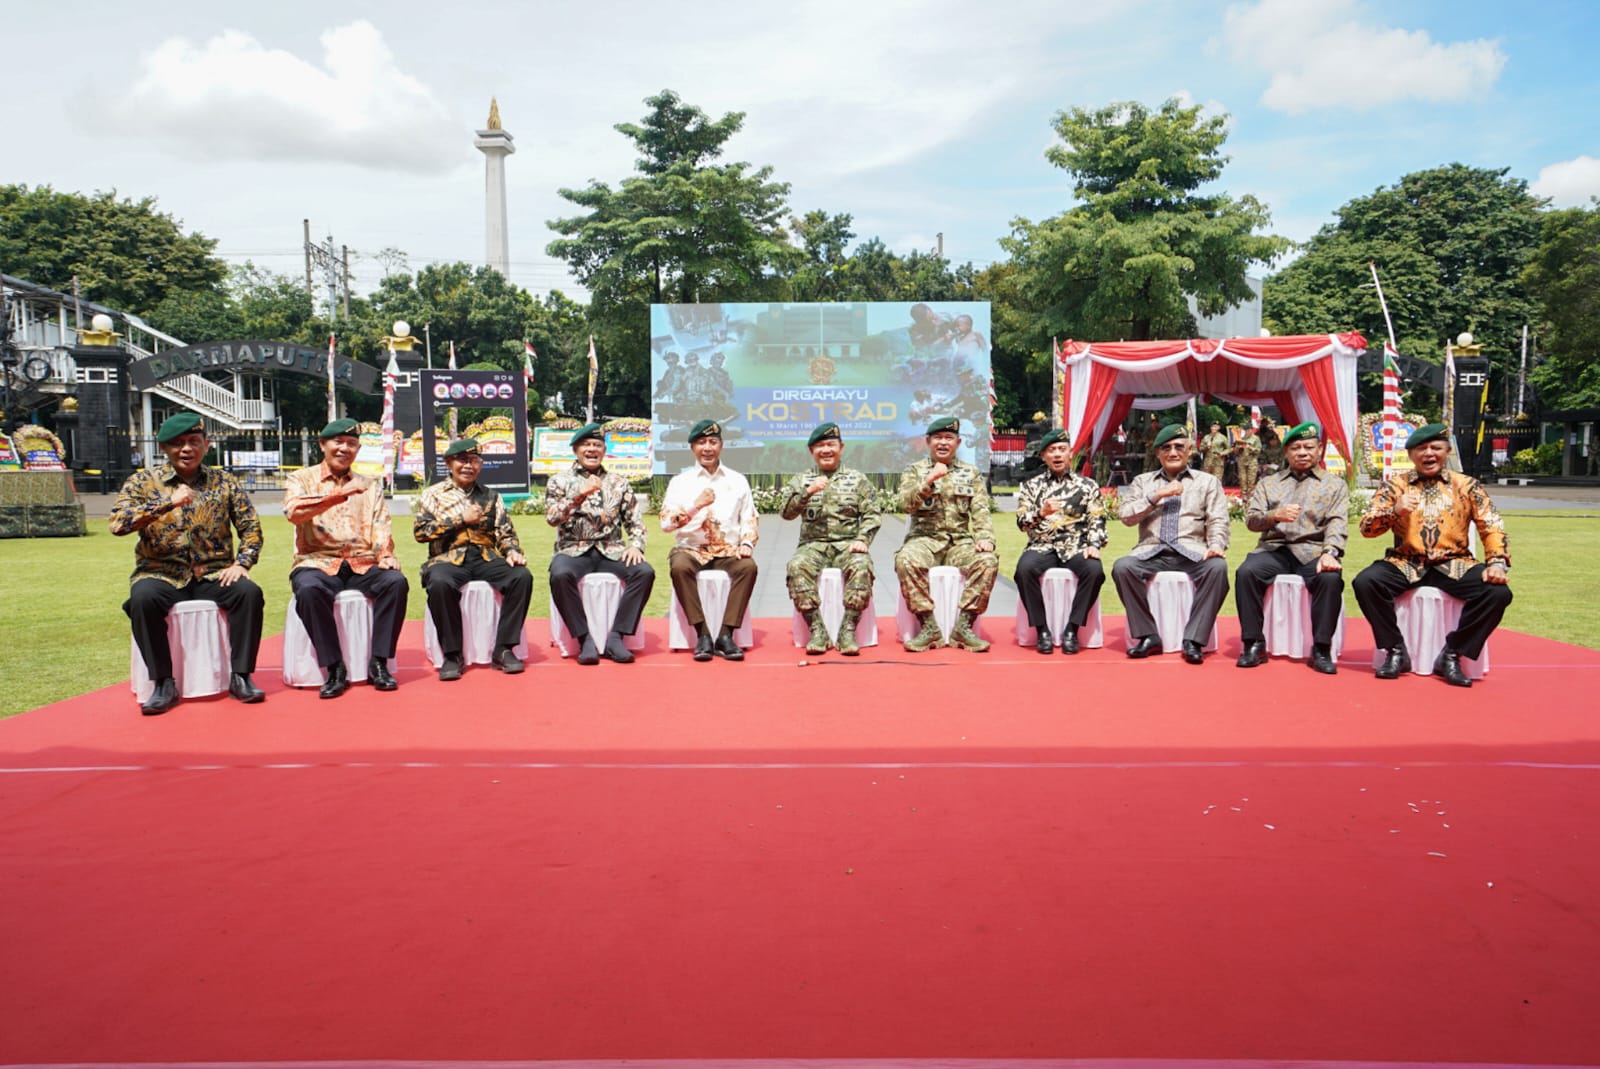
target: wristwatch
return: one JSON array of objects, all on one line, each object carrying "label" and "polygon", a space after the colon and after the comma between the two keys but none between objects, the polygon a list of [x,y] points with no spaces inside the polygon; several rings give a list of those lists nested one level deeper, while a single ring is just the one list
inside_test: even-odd
[{"label": "wristwatch", "polygon": [[1322,550],[1323,554],[1335,557],[1337,559],[1342,559],[1345,554],[1343,549],[1326,545]]}]

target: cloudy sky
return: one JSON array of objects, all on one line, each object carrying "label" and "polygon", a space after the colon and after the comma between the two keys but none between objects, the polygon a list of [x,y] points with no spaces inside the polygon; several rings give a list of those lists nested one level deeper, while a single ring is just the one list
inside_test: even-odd
[{"label": "cloudy sky", "polygon": [[373,255],[389,246],[407,251],[411,263],[484,259],[483,158],[471,144],[494,96],[518,151],[507,161],[512,280],[536,292],[573,287],[561,263],[546,256],[547,220],[570,212],[556,190],[629,175],[633,157],[612,124],[641,118],[644,98],[667,87],[711,114],[748,113],[726,158],[771,165],[791,187],[793,209],[852,213],[857,232],[903,251],[943,244],[953,261],[992,262],[1013,218],[1043,218],[1071,206],[1070,181],[1044,159],[1054,115],[1064,108],[1179,97],[1232,115],[1222,189],[1263,199],[1280,234],[1306,239],[1344,203],[1419,169],[1451,162],[1506,168],[1561,206],[1600,196],[1600,65],[1600,3],[1472,0],[1248,0],[1210,5],[1169,0],[921,0],[795,0],[785,5],[699,0],[673,5],[622,0],[362,4],[169,0],[160,5],[81,0],[71,5],[9,5],[5,15],[7,128],[0,142],[0,181],[157,198],[161,208],[214,239],[223,257],[300,275],[302,219],[359,253],[357,288],[367,289],[382,272]]}]

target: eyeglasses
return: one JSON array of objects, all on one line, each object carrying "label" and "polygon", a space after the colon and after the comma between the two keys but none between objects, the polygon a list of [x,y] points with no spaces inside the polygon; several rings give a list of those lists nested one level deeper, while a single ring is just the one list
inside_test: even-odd
[{"label": "eyeglasses", "polygon": [[1157,452],[1161,452],[1180,451],[1186,447],[1188,443],[1174,442],[1170,442],[1157,447]]}]

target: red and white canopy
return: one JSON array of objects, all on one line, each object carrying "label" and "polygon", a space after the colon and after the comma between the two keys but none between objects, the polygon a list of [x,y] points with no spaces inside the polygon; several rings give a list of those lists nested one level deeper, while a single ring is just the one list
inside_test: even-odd
[{"label": "red and white canopy", "polygon": [[1357,426],[1357,364],[1368,343],[1361,334],[1108,343],[1063,342],[1056,352],[1065,424],[1075,448],[1097,453],[1141,397],[1158,399],[1159,407],[1170,407],[1198,394],[1242,405],[1274,405],[1289,424],[1315,419],[1323,427],[1326,438],[1349,460]]}]

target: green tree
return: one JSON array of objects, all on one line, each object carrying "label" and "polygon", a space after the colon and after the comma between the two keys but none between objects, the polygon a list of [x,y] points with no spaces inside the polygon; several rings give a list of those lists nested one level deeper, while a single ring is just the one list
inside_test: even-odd
[{"label": "green tree", "polygon": [[1543,406],[1552,410],[1600,406],[1600,198],[1587,207],[1552,211],[1543,217],[1539,243],[1522,279],[1540,308],[1542,360],[1532,373]]},{"label": "green tree", "polygon": [[[1504,169],[1473,168],[1458,163],[1405,175],[1394,185],[1348,202],[1307,244],[1303,255],[1265,282],[1264,318],[1275,332],[1290,334],[1359,330],[1376,346],[1387,334],[1368,264],[1376,264],[1394,324],[1399,350],[1407,355],[1442,360],[1446,343],[1463,331],[1472,331],[1498,375],[1516,367],[1523,323],[1535,322],[1536,307],[1523,276],[1539,242],[1542,203]],[[1363,405],[1374,402],[1375,374],[1363,390]]]},{"label": "green tree", "polygon": [[849,214],[829,215],[825,212],[815,210],[790,220],[791,229],[800,241],[805,258],[789,278],[793,300],[803,302],[823,302],[840,300],[847,289],[848,256],[845,250],[856,234],[851,230],[852,218]]},{"label": "green tree", "polygon": [[1051,337],[1133,341],[1191,335],[1196,327],[1186,299],[1192,298],[1203,314],[1216,314],[1253,296],[1244,278],[1251,264],[1265,264],[1291,247],[1286,239],[1259,233],[1270,221],[1268,210],[1253,197],[1200,191],[1219,177],[1228,158],[1219,153],[1226,138],[1227,117],[1200,118],[1200,110],[1169,99],[1157,112],[1137,103],[1121,103],[1094,110],[1075,108],[1057,115],[1053,126],[1062,143],[1047,149],[1047,159],[1075,176],[1078,205],[1041,223],[1018,218],[1002,243],[1017,267],[1015,316],[1009,316],[1001,344],[1031,352],[1046,351]]},{"label": "green tree", "polygon": [[0,270],[38,284],[70,293],[75,276],[84,298],[144,317],[172,294],[208,291],[215,295],[228,270],[224,262],[212,255],[216,242],[198,233],[185,234],[178,219],[156,210],[156,198],[119,199],[114,191],[84,195],[16,184],[0,186]]}]

